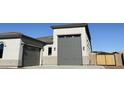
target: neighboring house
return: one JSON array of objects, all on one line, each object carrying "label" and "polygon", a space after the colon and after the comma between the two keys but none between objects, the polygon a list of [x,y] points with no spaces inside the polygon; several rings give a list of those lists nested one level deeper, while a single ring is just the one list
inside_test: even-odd
[{"label": "neighboring house", "polygon": [[77,24],[71,24],[55,26],[51,26],[54,32],[53,33],[53,37],[42,37],[37,39],[43,41],[47,44],[44,46],[43,53],[43,64],[46,65],[88,65],[89,63],[89,52],[90,54],[92,50],[91,43],[91,39],[88,27],[88,24],[81,23]]},{"label": "neighboring house", "polygon": [[0,33],[0,67],[15,67],[30,66],[34,66],[42,64],[42,50],[43,46],[45,43],[32,38],[24,35],[20,33],[10,32],[8,33]]}]

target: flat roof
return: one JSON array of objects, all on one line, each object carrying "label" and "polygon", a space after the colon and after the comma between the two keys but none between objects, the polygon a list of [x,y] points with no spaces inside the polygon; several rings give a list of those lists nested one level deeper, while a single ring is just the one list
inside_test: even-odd
[{"label": "flat roof", "polygon": [[52,29],[56,29],[67,28],[73,28],[80,27],[84,27],[88,25],[87,23],[71,23],[73,24],[68,23],[70,24],[60,25],[51,26]]},{"label": "flat roof", "polygon": [[87,23],[74,23],[70,24],[60,25],[51,26],[52,29],[60,29],[67,28],[71,28],[84,27],[86,28],[86,32],[90,41],[91,41],[91,38],[89,30],[88,25]]}]

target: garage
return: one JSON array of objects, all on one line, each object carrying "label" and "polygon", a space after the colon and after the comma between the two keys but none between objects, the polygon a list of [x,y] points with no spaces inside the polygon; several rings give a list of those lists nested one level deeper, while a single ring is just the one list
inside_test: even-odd
[{"label": "garage", "polygon": [[82,56],[81,41],[81,35],[80,34],[78,35],[64,35],[58,36],[58,65],[82,65]]},{"label": "garage", "polygon": [[41,49],[40,48],[27,45],[24,45],[23,50],[23,64],[21,65],[26,66],[35,66],[40,64],[40,51]]}]

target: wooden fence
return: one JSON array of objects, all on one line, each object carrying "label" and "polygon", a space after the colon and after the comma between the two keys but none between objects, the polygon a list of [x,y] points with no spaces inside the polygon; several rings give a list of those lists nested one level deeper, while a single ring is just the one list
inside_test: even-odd
[{"label": "wooden fence", "polygon": [[122,66],[124,61],[124,54],[120,53],[110,53],[112,54],[105,53],[107,54],[103,53],[105,54],[93,53],[91,54],[90,55],[90,64],[93,65],[97,65],[110,66]]}]

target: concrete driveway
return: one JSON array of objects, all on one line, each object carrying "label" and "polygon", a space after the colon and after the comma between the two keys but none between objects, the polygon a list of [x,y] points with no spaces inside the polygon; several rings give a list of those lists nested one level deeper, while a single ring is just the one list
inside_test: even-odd
[{"label": "concrete driveway", "polygon": [[22,68],[26,69],[105,69],[104,66],[61,66],[49,65],[45,65],[43,66],[37,66],[25,67]]}]

